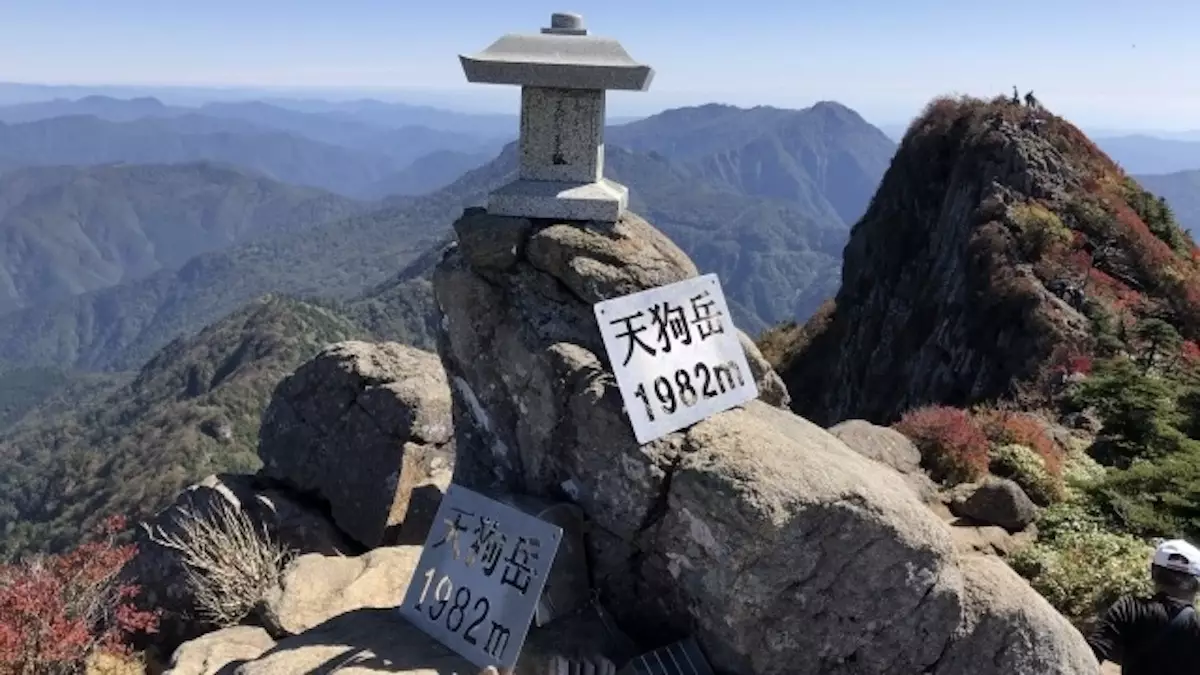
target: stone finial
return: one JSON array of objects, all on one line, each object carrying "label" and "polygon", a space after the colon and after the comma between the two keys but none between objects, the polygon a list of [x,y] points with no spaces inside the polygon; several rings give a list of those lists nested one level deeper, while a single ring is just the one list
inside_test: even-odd
[{"label": "stone finial", "polygon": [[575,13],[569,13],[561,12],[551,14],[551,24],[549,28],[542,28],[541,33],[546,34],[587,35],[587,31],[584,24],[582,15]]},{"label": "stone finial", "polygon": [[540,34],[506,34],[481,53],[459,57],[469,82],[518,85],[522,87],[519,179],[494,191],[488,198],[489,214],[545,219],[616,221],[628,203],[628,188],[603,177],[603,136],[607,90],[647,90],[653,77],[653,69],[634,61],[616,40],[589,35],[581,14],[553,13],[550,28],[542,28]]}]

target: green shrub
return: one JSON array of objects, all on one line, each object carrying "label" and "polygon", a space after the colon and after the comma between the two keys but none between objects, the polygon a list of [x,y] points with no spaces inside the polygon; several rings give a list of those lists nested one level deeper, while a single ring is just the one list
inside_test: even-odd
[{"label": "green shrub", "polygon": [[1032,258],[1036,258],[1056,246],[1066,246],[1072,242],[1072,232],[1055,213],[1039,202],[1030,202],[1013,205],[1010,210],[1011,219],[1017,227],[1027,254]]},{"label": "green shrub", "polygon": [[1017,444],[1008,444],[994,448],[990,454],[990,471],[995,475],[1014,480],[1037,505],[1045,506],[1061,500],[1065,495],[1062,482],[1051,475],[1046,466],[1045,460],[1034,450],[1026,446]]},{"label": "green shrub", "polygon": [[1079,492],[1104,480],[1108,470],[1085,452],[1085,448],[1070,448],[1066,453],[1063,466],[1063,479],[1067,498],[1077,496]]},{"label": "green shrub", "polygon": [[1068,502],[1045,509],[1038,521],[1039,541],[1014,553],[1008,560],[1009,564],[1057,609],[1077,626],[1083,628],[1120,596],[1127,593],[1144,593],[1150,590],[1148,567],[1152,549],[1146,542],[1130,535],[1106,531],[1103,519],[1080,503]]}]

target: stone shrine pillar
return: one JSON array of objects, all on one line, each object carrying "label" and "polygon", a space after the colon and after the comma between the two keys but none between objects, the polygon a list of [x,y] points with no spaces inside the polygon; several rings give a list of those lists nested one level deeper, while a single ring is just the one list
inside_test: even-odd
[{"label": "stone shrine pillar", "polygon": [[653,77],[652,68],[636,63],[616,40],[589,36],[581,15],[557,12],[551,16],[551,26],[537,35],[510,34],[502,37],[478,55],[459,55],[468,82],[521,85],[522,89],[519,149],[519,172],[517,180],[490,193],[486,209],[493,215],[548,219],[616,222],[628,204],[628,187],[603,178],[604,152],[605,97],[607,90],[647,90]]}]

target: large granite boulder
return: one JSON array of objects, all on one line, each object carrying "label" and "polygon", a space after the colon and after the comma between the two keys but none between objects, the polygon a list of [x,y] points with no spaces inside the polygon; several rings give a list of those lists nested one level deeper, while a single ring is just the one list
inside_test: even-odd
[{"label": "large granite boulder", "polygon": [[264,415],[260,432],[259,454],[264,464],[261,473],[326,502],[338,527],[367,547],[423,541],[450,476],[453,454],[450,394],[441,362],[433,354],[395,343],[376,344],[353,341],[333,344],[279,383]]},{"label": "large granite boulder", "polygon": [[1017,672],[1094,675],[1098,666],[1079,633],[1016,575],[974,576],[978,565],[956,554],[948,529],[889,468],[858,454],[823,429],[778,408],[756,401],[640,447],[635,441],[591,311],[593,302],[692,277],[697,269],[669,240],[632,213],[613,224],[567,224],[496,217],[470,210],[454,225],[462,245],[447,252],[434,274],[435,295],[442,315],[439,348],[452,386],[457,446],[455,482],[481,489],[501,489],[576,502],[592,520],[589,541],[595,584],[623,627],[653,647],[693,632],[719,671],[742,673],[998,675]]},{"label": "large granite boulder", "polygon": [[318,553],[328,555],[339,555],[357,552],[360,547],[337,529],[320,507],[290,492],[284,487],[261,477],[227,474],[211,476],[185,489],[171,506],[162,511],[136,531],[137,555],[122,569],[122,575],[140,586],[139,604],[162,611],[159,631],[149,637],[154,647],[169,653],[181,642],[212,628],[199,614],[195,597],[187,582],[186,570],[180,552],[159,543],[163,538],[178,537],[191,517],[210,518],[222,504],[244,514],[259,529],[295,553]]},{"label": "large granite boulder", "polygon": [[299,634],[343,613],[359,609],[396,607],[403,597],[421,554],[421,546],[399,546],[376,549],[358,557],[334,557],[312,554],[298,557],[285,569],[279,587],[268,594],[265,603],[264,619],[272,633],[277,637]]}]

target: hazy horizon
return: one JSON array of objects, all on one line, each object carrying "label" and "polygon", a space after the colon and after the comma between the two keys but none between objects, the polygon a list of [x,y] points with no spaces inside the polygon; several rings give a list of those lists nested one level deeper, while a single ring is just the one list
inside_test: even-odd
[{"label": "hazy horizon", "polygon": [[1190,131],[1200,126],[1200,91],[1186,86],[1200,50],[1189,34],[1200,19],[1200,7],[1155,0],[1140,3],[1135,14],[1119,12],[1115,2],[1011,0],[1001,11],[940,0],[915,0],[902,6],[875,0],[803,7],[748,0],[732,6],[710,1],[643,3],[621,0],[570,7],[536,0],[518,0],[501,6],[476,0],[403,6],[371,0],[349,0],[333,5],[262,0],[249,6],[227,0],[168,6],[143,0],[118,0],[100,5],[79,0],[52,0],[7,7],[0,28],[0,81],[122,87],[223,87],[306,91],[326,98],[341,92],[366,92],[466,111],[515,112],[516,89],[466,84],[456,55],[481,50],[505,32],[536,32],[556,9],[581,11],[592,33],[618,38],[634,58],[657,69],[650,92],[614,94],[611,107],[616,116],[641,116],[668,108],[712,102],[802,108],[821,100],[838,100],[881,127],[903,124],[935,95],[963,93],[984,97],[1030,88],[1050,108],[1085,127],[1124,130]]}]

